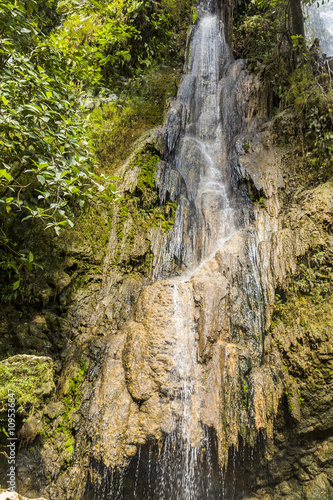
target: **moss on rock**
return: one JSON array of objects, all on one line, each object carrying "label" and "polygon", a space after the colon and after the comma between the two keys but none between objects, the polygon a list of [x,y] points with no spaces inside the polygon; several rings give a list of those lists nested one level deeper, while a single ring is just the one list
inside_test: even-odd
[{"label": "moss on rock", "polygon": [[0,362],[0,412],[5,412],[7,408],[8,390],[13,392],[16,402],[16,410],[23,416],[28,415],[30,408],[39,409],[52,394],[55,390],[54,375],[54,368],[52,359],[45,356],[21,355],[16,355]]}]

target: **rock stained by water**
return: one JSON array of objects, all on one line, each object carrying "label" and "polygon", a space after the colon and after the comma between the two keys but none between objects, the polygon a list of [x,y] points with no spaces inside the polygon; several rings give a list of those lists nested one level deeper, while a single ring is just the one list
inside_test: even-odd
[{"label": "rock stained by water", "polygon": [[[177,490],[171,493],[173,498],[200,498],[196,476],[197,458],[207,446],[207,428],[216,434],[219,464],[226,467],[230,448],[237,448],[240,437],[252,447],[260,430],[270,437],[282,387],[278,371],[263,366],[263,341],[269,315],[267,308],[274,294],[271,259],[264,251],[265,241],[278,226],[275,216],[279,209],[276,193],[283,183],[274,157],[266,158],[267,171],[271,162],[271,179],[267,178],[262,186],[260,175],[255,182],[270,200],[272,216],[261,216],[255,211],[243,185],[243,178],[252,177],[251,166],[237,160],[247,136],[254,137],[260,121],[253,119],[250,95],[253,82],[244,69],[244,61],[234,62],[223,37],[223,27],[214,14],[204,11],[192,38],[187,72],[180,87],[178,96],[166,120],[164,161],[156,169],[156,183],[162,199],[178,199],[175,225],[154,254],[155,279],[166,276],[174,259],[184,271],[176,278],[162,279],[144,289],[122,331],[110,339],[102,374],[96,386],[88,423],[84,430],[92,444],[92,463],[101,463],[110,468],[125,467],[141,445],[151,440],[161,447],[160,470],[172,461],[178,441],[183,443],[182,459],[175,465]],[[156,498],[170,498],[170,485],[166,484]],[[259,157],[266,154],[259,139],[253,150]]]}]

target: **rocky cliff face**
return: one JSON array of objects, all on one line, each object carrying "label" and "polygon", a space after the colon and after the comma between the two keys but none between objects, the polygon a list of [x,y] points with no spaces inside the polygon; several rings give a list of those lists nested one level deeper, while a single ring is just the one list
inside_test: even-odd
[{"label": "rocky cliff face", "polygon": [[[292,284],[302,259],[319,247],[326,253],[332,248],[333,183],[306,190],[299,187],[299,180],[288,162],[288,151],[274,143],[274,130],[286,120],[285,115],[269,123],[260,99],[260,83],[246,72],[244,61],[233,61],[214,16],[203,14],[203,20],[194,34],[187,73],[162,130],[155,132],[138,146],[139,157],[135,154],[121,170],[125,202],[114,209],[105,256],[99,257],[91,244],[87,257],[101,261],[100,270],[85,278],[86,286],[66,284],[58,293],[66,308],[65,343],[56,395],[36,412],[43,423],[33,447],[19,450],[19,491],[27,496],[66,499],[141,498],[200,498],[292,498],[296,499],[333,498],[332,477],[331,369],[332,355],[330,344],[331,299],[318,304],[308,295],[295,297],[279,316],[274,306],[277,291],[283,296]],[[74,269],[73,259],[85,256],[88,242],[75,240],[70,244],[68,268]],[[149,187],[147,160],[153,153],[161,158],[152,171],[155,176],[155,190]],[[177,199],[177,210],[173,219],[156,205],[170,207]],[[167,225],[167,230],[150,217],[153,212]],[[179,491],[170,490],[170,483],[178,484]]]}]

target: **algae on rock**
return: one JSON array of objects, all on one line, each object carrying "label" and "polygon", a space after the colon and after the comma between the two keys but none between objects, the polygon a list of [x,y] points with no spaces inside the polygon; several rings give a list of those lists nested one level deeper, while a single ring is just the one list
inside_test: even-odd
[{"label": "algae on rock", "polygon": [[0,362],[0,412],[5,412],[7,409],[6,402],[9,390],[13,392],[16,402],[16,409],[19,414],[23,416],[29,415],[29,410],[38,411],[54,393],[55,389],[53,360],[49,357],[42,356],[26,355],[23,354],[10,357]]}]

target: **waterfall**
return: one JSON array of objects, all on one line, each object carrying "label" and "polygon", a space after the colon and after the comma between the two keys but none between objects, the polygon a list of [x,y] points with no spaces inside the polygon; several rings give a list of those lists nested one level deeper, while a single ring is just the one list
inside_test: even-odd
[{"label": "waterfall", "polygon": [[[123,330],[111,338],[103,370],[90,409],[90,423],[82,438],[90,436],[92,453],[90,482],[85,499],[200,500],[237,498],[249,488],[249,477],[243,473],[246,463],[251,462],[260,431],[272,428],[272,419],[277,409],[279,395],[274,380],[278,377],[262,366],[266,289],[262,277],[269,262],[260,271],[259,234],[253,224],[255,217],[252,203],[240,178],[239,153],[242,149],[241,134],[256,126],[257,120],[247,121],[248,103],[244,90],[249,84],[244,61],[234,61],[224,37],[223,25],[214,12],[212,0],[199,6],[199,20],[193,31],[185,74],[176,99],[166,119],[164,156],[156,170],[156,182],[161,200],[178,201],[175,223],[154,257],[156,282],[143,290]],[[168,272],[174,258],[183,272],[170,279]],[[270,223],[269,218],[261,223],[267,233]]]},{"label": "waterfall", "polygon": [[[224,29],[216,14],[212,14],[208,2],[206,6],[200,5],[201,18],[196,27],[191,41],[186,73],[180,86],[177,99],[167,117],[165,128],[167,150],[164,157],[168,161],[167,170],[178,173],[183,187],[178,198],[178,209],[174,227],[164,249],[159,256],[160,262],[156,264],[155,276],[160,277],[159,273],[162,267],[174,257],[187,269],[194,269],[209,255],[242,226],[248,216],[241,211],[244,206],[244,198],[232,196],[230,185],[230,166],[228,160],[230,146],[228,142],[239,124],[239,119],[233,107],[234,96],[230,94],[230,77],[227,73],[233,60],[231,52],[224,38]],[[174,177],[169,174],[156,179],[162,193],[173,191]]]},{"label": "waterfall", "polygon": [[319,39],[321,48],[323,53],[330,57],[333,57],[333,7],[331,3],[326,0],[325,2],[315,2],[311,5],[305,7],[305,13],[307,17],[305,22],[307,39],[311,41],[315,38]]}]

